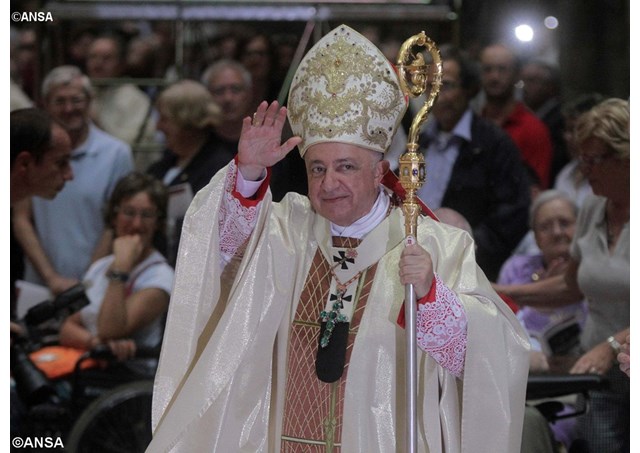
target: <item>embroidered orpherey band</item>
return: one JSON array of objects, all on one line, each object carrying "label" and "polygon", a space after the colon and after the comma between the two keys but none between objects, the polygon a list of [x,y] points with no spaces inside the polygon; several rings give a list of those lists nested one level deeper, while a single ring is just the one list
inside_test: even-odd
[{"label": "embroidered orpherey band", "polygon": [[331,310],[322,310],[320,314],[321,322],[325,322],[326,326],[320,341],[320,347],[327,348],[328,344],[337,323],[348,323],[350,319],[339,311],[343,308],[343,301],[352,301],[352,296],[346,294],[348,287],[360,277],[366,269],[357,273],[347,281],[342,283],[334,270],[338,267],[346,268],[346,262],[353,263],[358,254],[356,250],[350,247],[346,252],[339,251],[339,257],[333,257],[335,265],[329,269],[336,282],[336,293],[331,295],[330,298],[333,302]]},{"label": "embroidered orpherey band", "polygon": [[[322,309],[329,310],[331,305],[328,301],[331,295],[336,293],[336,283],[331,274],[331,267],[337,263],[332,260],[339,252],[357,248],[359,253],[355,264],[366,253],[357,246],[361,243],[358,239],[333,236],[329,250],[325,253],[318,249],[312,263],[307,281],[300,298],[307,302],[298,304],[292,325],[290,337],[291,343],[287,353],[288,370],[286,389],[287,402],[283,419],[282,451],[316,453],[340,453],[343,421],[342,417],[350,354],[362,319],[376,272],[376,264],[371,265],[349,289],[348,295],[353,297],[348,304],[353,306],[347,311],[346,305],[343,313],[350,313],[349,323],[340,323],[335,331],[327,348],[321,348],[319,344],[323,327],[318,321],[318,315]],[[357,272],[342,271],[339,264],[334,271],[346,281]],[[345,334],[344,344],[340,335]],[[343,272],[349,273],[348,277],[343,276]]]}]

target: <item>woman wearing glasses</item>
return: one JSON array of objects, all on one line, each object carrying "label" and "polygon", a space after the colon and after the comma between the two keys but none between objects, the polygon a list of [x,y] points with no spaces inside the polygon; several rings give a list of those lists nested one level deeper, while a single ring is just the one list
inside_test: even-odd
[{"label": "woman wearing glasses", "polygon": [[532,284],[509,286],[499,285],[495,288],[515,300],[519,305],[545,308],[572,304],[584,297],[588,305],[588,313],[580,340],[582,354],[571,368],[571,374],[592,373],[606,375],[611,387],[605,391],[592,392],[590,410],[579,420],[577,437],[588,443],[590,452],[629,452],[629,380],[616,363],[616,357],[629,332],[630,316],[630,251],[629,247],[630,171],[630,114],[628,100],[610,99],[599,104],[580,117],[574,131],[580,151],[579,161],[595,195],[586,199],[580,211],[571,250],[571,258],[565,273]]},{"label": "woman wearing glasses", "polygon": [[[540,253],[525,255],[514,255],[503,264],[497,283],[503,285],[513,285],[534,282],[564,273],[570,258],[570,246],[575,232],[578,209],[573,200],[566,193],[555,190],[546,190],[537,195],[530,208],[530,226]],[[574,304],[546,309],[540,309],[528,306],[521,307],[516,315],[532,337],[532,354],[530,364],[530,371],[535,372],[546,371],[549,366],[546,359],[553,355],[566,355],[571,353],[577,339],[574,335],[580,332],[586,313],[586,306],[580,301]],[[565,328],[570,329],[563,334],[553,338],[548,335],[559,334]]]},{"label": "woman wearing glasses", "polygon": [[[135,353],[136,346],[148,348],[159,346],[162,338],[162,322],[168,306],[173,280],[173,269],[153,246],[154,238],[163,233],[167,206],[167,194],[165,186],[152,176],[134,172],[118,181],[108,205],[104,221],[114,230],[113,254],[100,259],[93,263],[85,275],[84,281],[88,285],[87,294],[90,304],[66,319],[61,328],[60,335],[60,344],[85,349],[90,349],[100,344],[107,344],[119,360],[131,358]],[[128,370],[145,377],[152,376],[155,370],[156,360],[135,360],[126,364]]]},{"label": "woman wearing glasses", "polygon": [[[530,208],[530,227],[540,253],[512,256],[502,266],[498,280],[499,284],[510,285],[534,282],[563,273],[570,259],[570,246],[575,233],[578,209],[576,204],[566,193],[556,190],[547,190],[540,193],[534,200]],[[540,373],[555,368],[555,363],[570,355],[575,355],[587,311],[586,302],[580,301],[573,304],[551,308],[541,309],[529,306],[522,306],[516,315],[529,334],[531,342],[530,365],[530,373]],[[574,438],[575,422],[574,417],[554,421],[550,428],[556,441],[562,443],[568,450]],[[575,409],[568,406],[562,413],[573,413]]]}]

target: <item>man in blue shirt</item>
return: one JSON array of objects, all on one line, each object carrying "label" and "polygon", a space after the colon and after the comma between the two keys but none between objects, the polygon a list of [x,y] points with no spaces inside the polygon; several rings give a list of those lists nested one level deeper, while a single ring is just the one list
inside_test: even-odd
[{"label": "man in blue shirt", "polygon": [[72,147],[71,166],[75,177],[61,194],[52,201],[36,197],[26,200],[15,206],[14,221],[16,235],[29,261],[25,275],[25,280],[46,285],[55,294],[62,292],[80,280],[97,252],[96,248],[104,231],[103,208],[118,180],[134,169],[132,153],[129,145],[97,128],[91,121],[89,116],[92,91],[89,80],[78,68],[71,66],[62,66],[52,70],[44,79],[42,93],[45,110],[62,125],[69,135]]}]

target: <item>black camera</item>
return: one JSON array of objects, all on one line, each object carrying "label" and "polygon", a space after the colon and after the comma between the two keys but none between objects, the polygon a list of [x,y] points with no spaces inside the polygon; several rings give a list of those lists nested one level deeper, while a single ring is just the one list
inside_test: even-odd
[{"label": "black camera", "polygon": [[78,310],[89,304],[84,285],[79,284],[72,287],[54,298],[40,303],[28,310],[23,319],[18,322],[25,331],[24,335],[12,335],[12,340],[10,354],[10,370],[16,384],[16,389],[22,401],[29,406],[44,402],[54,395],[55,391],[48,379],[41,370],[37,368],[28,355],[42,346],[41,337],[37,330],[38,326],[52,319],[63,319]]}]

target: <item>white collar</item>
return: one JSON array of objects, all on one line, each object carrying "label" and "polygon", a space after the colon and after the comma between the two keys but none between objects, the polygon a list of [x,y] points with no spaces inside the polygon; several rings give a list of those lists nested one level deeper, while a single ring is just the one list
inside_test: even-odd
[{"label": "white collar", "polygon": [[331,222],[330,224],[332,236],[350,237],[360,239],[370,232],[386,218],[389,207],[390,201],[382,186],[380,186],[378,196],[371,210],[362,217],[346,227],[337,225]]}]

